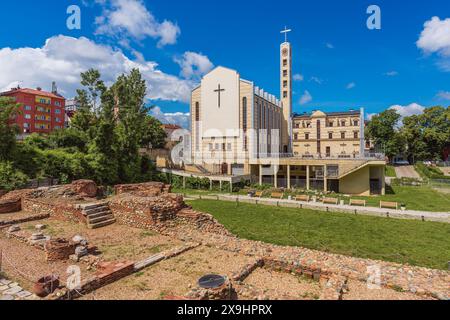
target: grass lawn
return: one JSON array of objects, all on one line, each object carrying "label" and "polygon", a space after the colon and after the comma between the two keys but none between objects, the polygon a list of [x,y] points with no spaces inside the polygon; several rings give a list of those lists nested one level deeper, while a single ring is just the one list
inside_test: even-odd
[{"label": "grass lawn", "polygon": [[393,166],[387,165],[386,168],[385,173],[387,177],[397,177],[395,169]]},{"label": "grass lawn", "polygon": [[396,186],[388,187],[387,185],[386,195],[377,197],[353,197],[355,198],[359,198],[367,200],[367,205],[377,207],[379,206],[379,201],[392,201],[406,204],[407,209],[412,210],[419,210],[437,212],[450,212],[450,197],[444,193],[440,193],[427,186],[422,186],[418,187],[414,186]]},{"label": "grass lawn", "polygon": [[247,204],[237,204],[230,202],[203,200],[189,201],[194,209],[212,214],[217,219],[232,232],[242,238],[280,245],[299,246],[329,252],[347,255],[409,264],[441,269],[447,269],[447,263],[450,258],[450,224],[381,218],[315,211]]},{"label": "grass lawn", "polygon": [[[366,200],[368,206],[379,207],[379,201],[392,201],[397,202],[400,204],[405,203],[408,210],[419,210],[435,212],[450,212],[450,196],[444,193],[440,193],[428,186],[422,186],[418,187],[414,186],[395,186],[391,187],[387,186],[386,195],[382,196],[362,197],[350,197],[354,199],[362,199]],[[185,189],[174,189],[173,193],[181,193],[197,195],[218,194],[221,192],[217,191]],[[349,200],[341,195],[330,195],[330,197],[338,197],[345,200],[348,205]],[[238,194],[245,195],[246,191],[242,191]],[[266,196],[269,196],[271,191],[269,189]],[[230,194],[226,190],[221,193]],[[287,198],[287,194],[285,194],[285,198]]]}]

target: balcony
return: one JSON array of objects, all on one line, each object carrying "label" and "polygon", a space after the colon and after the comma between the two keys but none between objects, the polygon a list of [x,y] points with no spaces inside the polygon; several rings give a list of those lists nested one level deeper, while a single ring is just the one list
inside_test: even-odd
[{"label": "balcony", "polygon": [[290,158],[310,160],[385,160],[385,155],[382,153],[372,153],[366,152],[362,155],[358,154],[328,154],[326,153],[322,154],[314,153],[316,154],[310,153],[297,154],[287,153],[283,153],[268,155],[264,155],[260,154],[258,157],[262,159],[267,158]]}]

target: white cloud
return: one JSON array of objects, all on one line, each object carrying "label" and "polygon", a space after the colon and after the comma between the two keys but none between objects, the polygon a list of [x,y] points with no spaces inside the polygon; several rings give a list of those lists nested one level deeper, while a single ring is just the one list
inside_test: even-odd
[{"label": "white cloud", "polygon": [[57,81],[61,93],[67,97],[73,97],[80,86],[80,73],[92,68],[98,69],[106,83],[112,83],[118,75],[129,72],[132,68],[138,68],[146,81],[148,88],[147,98],[154,99],[189,102],[191,89],[196,85],[193,80],[184,80],[172,75],[167,74],[158,69],[158,63],[150,61],[144,61],[142,55],[139,60],[134,61],[124,55],[122,51],[113,49],[108,46],[98,44],[84,37],[75,38],[60,35],[48,39],[42,48],[32,48],[28,47],[15,49],[7,48],[0,49],[0,88],[8,87],[20,81],[22,87],[38,87],[49,88],[52,81]]},{"label": "white cloud", "polygon": [[346,89],[350,90],[351,89],[355,88],[356,87],[356,83],[354,82],[349,83],[346,87]]},{"label": "white cloud", "polygon": [[400,74],[396,71],[390,71],[388,72],[387,72],[383,75],[387,76],[392,77],[399,75]]},{"label": "white cloud", "polygon": [[438,98],[444,100],[450,100],[450,91],[440,91],[437,95]]},{"label": "white cloud", "polygon": [[180,112],[174,113],[164,113],[161,109],[160,107],[156,107],[151,110],[151,115],[159,120],[164,124],[175,124],[181,126],[182,128],[189,129],[190,127],[190,113],[184,113]]},{"label": "white cloud", "polygon": [[323,80],[315,76],[314,76],[312,77],[311,77],[310,81],[314,82],[320,85],[321,84],[323,83]]},{"label": "white cloud", "polygon": [[334,49],[335,48],[333,44],[329,43],[326,43],[325,46],[329,49]]},{"label": "white cloud", "polygon": [[296,81],[302,81],[304,80],[304,76],[300,74],[294,74],[293,76],[293,80]]},{"label": "white cloud", "polygon": [[188,79],[193,78],[198,78],[209,72],[214,66],[207,56],[198,53],[192,52],[185,52],[183,56],[179,58],[175,58],[175,62],[179,64],[181,68],[181,74],[183,77]]},{"label": "white cloud", "polygon": [[425,22],[423,31],[422,31],[419,39],[416,44],[418,48],[422,49],[424,53],[429,54],[438,54],[442,59],[437,63],[442,69],[446,71],[450,71],[450,18],[443,20],[435,16],[430,20]]},{"label": "white cloud", "polygon": [[402,118],[414,115],[422,114],[425,108],[425,107],[422,106],[416,103],[413,103],[406,106],[398,105],[394,105],[389,108],[390,109],[395,110],[400,114]]},{"label": "white cloud", "polygon": [[[399,124],[401,127],[403,123],[403,118],[408,117],[414,115],[419,115],[423,113],[426,107],[420,105],[416,103],[412,103],[410,104],[405,106],[399,105],[393,105],[387,109],[394,110],[398,111],[397,112],[401,117]],[[378,113],[367,113],[366,116],[367,120],[371,120],[375,115],[378,115]]]},{"label": "white cloud", "polygon": [[177,24],[166,20],[159,22],[147,8],[142,0],[112,0],[108,1],[99,1],[104,6],[102,15],[96,18],[97,34],[113,36],[120,38],[125,37],[131,37],[137,40],[142,40],[148,37],[158,40],[158,46],[160,47],[171,44],[175,44],[181,31]]},{"label": "white cloud", "polygon": [[308,103],[312,101],[313,99],[312,95],[308,92],[310,91],[305,90],[305,91],[301,98],[300,99],[300,104],[303,105]]}]

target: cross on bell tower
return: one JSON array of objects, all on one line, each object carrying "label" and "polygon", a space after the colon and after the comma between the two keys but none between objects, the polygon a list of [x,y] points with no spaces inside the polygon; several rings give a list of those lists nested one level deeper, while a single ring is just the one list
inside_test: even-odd
[{"label": "cross on bell tower", "polygon": [[285,42],[289,42],[287,40],[287,37],[288,33],[292,31],[291,29],[287,29],[286,25],[285,27],[286,28],[279,33],[286,35],[285,36]]}]

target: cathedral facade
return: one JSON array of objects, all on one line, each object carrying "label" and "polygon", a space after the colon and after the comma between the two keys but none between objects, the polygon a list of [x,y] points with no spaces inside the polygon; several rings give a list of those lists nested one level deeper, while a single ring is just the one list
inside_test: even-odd
[{"label": "cathedral facade", "polygon": [[292,114],[292,46],[287,40],[280,45],[280,90],[279,97],[263,90],[252,81],[242,79],[238,71],[219,66],[204,76],[199,86],[192,91],[191,102],[191,162],[203,174],[239,177],[263,184],[270,184],[278,188],[293,188],[312,189],[362,195],[385,193],[384,177],[385,161],[384,156],[367,154],[364,139],[364,110],[327,113],[318,110],[310,114]]}]

